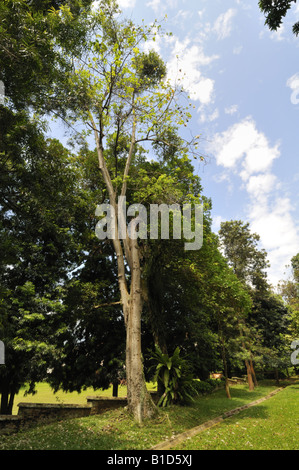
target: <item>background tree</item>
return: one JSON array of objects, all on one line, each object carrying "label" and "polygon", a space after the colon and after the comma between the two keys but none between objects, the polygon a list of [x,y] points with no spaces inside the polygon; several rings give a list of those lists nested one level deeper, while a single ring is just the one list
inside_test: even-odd
[{"label": "background tree", "polygon": [[290,343],[287,339],[287,335],[290,325],[290,312],[279,296],[275,295],[270,291],[265,292],[255,291],[252,296],[253,300],[253,307],[250,313],[248,321],[254,328],[257,333],[255,345],[259,352],[260,357],[261,371],[268,375],[275,373],[275,377],[278,381],[278,370],[285,369],[290,365],[290,352],[289,354]]},{"label": "background tree", "polygon": [[72,60],[73,54],[82,51],[86,36],[89,31],[88,24],[85,20],[85,8],[91,5],[91,0],[60,1],[50,0],[33,1],[17,0],[3,0],[0,5],[0,78],[5,86],[6,106],[11,106],[16,110],[34,109],[37,113],[48,112],[58,107],[61,113],[67,102],[58,99],[57,92],[60,88],[56,86],[65,74],[72,70],[73,65]]},{"label": "background tree", "polygon": [[51,373],[47,379],[55,390],[75,391],[79,392],[88,387],[107,389],[112,382],[115,396],[120,380],[125,378],[125,330],[119,296],[117,276],[117,264],[112,245],[110,240],[99,241],[96,237],[94,229],[96,222],[94,208],[101,200],[105,201],[104,187],[99,178],[99,172],[96,152],[88,150],[85,144],[81,142],[81,148],[76,158],[76,163],[80,169],[80,177],[76,182],[84,193],[87,203],[83,207],[82,217],[88,227],[85,233],[83,248],[84,252],[81,262],[73,272],[71,277],[63,285],[63,302],[64,308],[61,312],[60,323],[65,326],[64,331],[57,339],[55,346],[59,353],[50,363]]},{"label": "background tree", "polygon": [[293,341],[298,339],[299,335],[299,268],[298,270],[299,263],[298,261],[299,257],[299,253],[291,259],[291,263],[292,271],[290,278],[286,280],[280,281],[278,285],[278,292],[282,298],[285,306],[289,312],[289,328],[286,336],[286,340],[289,346]]},{"label": "background tree", "polygon": [[221,247],[224,251],[224,255],[238,278],[247,285],[260,289],[267,287],[267,275],[266,270],[269,265],[267,258],[267,254],[264,249],[258,249],[258,243],[260,239],[259,235],[250,231],[249,224],[241,221],[230,221],[221,223],[219,234]]},{"label": "background tree", "polygon": [[81,21],[84,17],[84,8],[90,5],[91,1],[42,1],[4,0],[0,6],[0,78],[5,86],[5,106],[0,106],[0,127],[1,131],[0,148],[0,240],[1,250],[0,275],[1,309],[0,332],[6,347],[6,364],[1,368],[0,389],[2,395],[1,406],[3,413],[11,412],[14,395],[22,384],[29,382],[31,392],[34,382],[45,376],[46,365],[52,356],[55,333],[61,332],[55,313],[61,313],[61,293],[58,287],[77,264],[82,254],[78,237],[75,242],[74,232],[84,234],[86,225],[82,217],[82,207],[85,203],[83,195],[80,202],[76,198],[78,194],[75,182],[78,176],[70,156],[57,141],[46,141],[44,137],[45,127],[40,118],[32,118],[32,112],[43,113],[59,108],[60,113],[65,113],[65,105],[56,99],[57,84],[63,75],[72,69],[72,51],[80,52],[88,31],[88,24]]},{"label": "background tree", "polygon": [[44,378],[50,355],[54,353],[54,338],[61,330],[58,324],[56,313],[60,315],[63,306],[60,301],[62,284],[71,272],[83,260],[82,241],[87,226],[84,221],[82,208],[86,201],[78,189],[76,182],[78,175],[71,156],[60,143],[54,140],[45,141],[40,129],[33,123],[28,123],[27,116],[20,113],[15,114],[7,110],[3,110],[0,117],[3,134],[0,144],[1,159],[0,164],[0,248],[2,254],[0,276],[1,305],[0,335],[6,349],[6,364],[0,368],[0,389],[2,396],[2,412],[10,412],[14,395],[23,384]]},{"label": "background tree", "polygon": [[[266,268],[268,267],[267,255],[265,250],[258,248],[259,235],[251,232],[249,227],[249,223],[244,223],[241,221],[230,221],[222,223],[219,232],[220,244],[228,263],[237,277],[243,284],[250,295],[256,290],[264,293],[268,288]],[[252,391],[256,382],[255,377],[255,373],[253,363],[253,351],[250,345],[252,343],[249,338],[253,335],[248,330],[249,324],[240,320],[239,329],[242,337],[248,331],[247,339],[243,341],[243,345],[244,351],[247,347],[248,353],[245,362],[247,372],[249,387]]]}]

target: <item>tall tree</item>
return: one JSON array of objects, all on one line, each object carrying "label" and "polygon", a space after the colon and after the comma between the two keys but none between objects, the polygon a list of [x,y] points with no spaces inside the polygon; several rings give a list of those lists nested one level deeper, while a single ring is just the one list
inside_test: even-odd
[{"label": "tall tree", "polygon": [[[134,25],[131,21],[118,19],[119,11],[114,1],[107,0],[100,3],[94,19],[98,29],[88,46],[86,57],[79,57],[76,61],[76,72],[66,80],[66,93],[72,96],[76,105],[75,120],[81,120],[87,128],[91,130],[95,139],[99,166],[106,189],[107,200],[114,214],[115,232],[116,236],[112,240],[117,260],[119,287],[126,331],[126,367],[129,408],[137,420],[141,421],[155,412],[155,408],[147,391],[144,379],[141,350],[141,315],[143,302],[142,291],[142,254],[137,237],[129,231],[121,209],[121,203],[127,195],[132,165],[139,144],[164,142],[166,146],[172,143],[164,137],[169,124],[183,125],[190,116],[189,107],[184,112],[177,102],[182,89],[172,87],[165,79],[166,67],[156,52],[142,53],[142,45],[156,34],[156,26],[148,28]],[[123,172],[111,173],[109,165],[105,157],[105,150],[109,141],[114,143],[115,159],[119,158],[118,146],[122,140],[127,141]],[[158,179],[150,191],[160,193],[171,190],[175,195],[176,176]],[[194,142],[187,143],[180,139],[182,165],[188,160],[187,151],[192,149]],[[143,181],[149,188],[150,180],[143,172]],[[119,227],[123,232],[119,238]],[[134,219],[131,228],[135,225]],[[130,274],[128,279],[127,268]]]},{"label": "tall tree", "polygon": [[249,223],[244,223],[241,221],[229,221],[221,223],[219,234],[222,249],[224,250],[224,254],[237,277],[242,281],[248,285],[260,289],[267,288],[267,275],[266,270],[269,265],[267,258],[267,254],[264,249],[259,249],[258,244],[260,237],[257,233],[252,233],[249,227]]},{"label": "tall tree", "polygon": [[276,377],[278,379],[278,370],[287,367],[290,362],[290,342],[287,335],[290,327],[290,310],[283,302],[279,296],[273,294],[270,290],[265,292],[256,290],[251,294],[253,301],[253,307],[249,316],[248,323],[253,326],[256,333],[256,337],[255,346],[260,356],[262,370],[269,372],[275,371]]},{"label": "tall tree", "polygon": [[[244,223],[241,221],[230,221],[222,223],[219,232],[220,241],[224,254],[238,279],[246,286],[249,292],[253,289],[263,292],[266,292],[268,288],[266,268],[268,267],[267,255],[265,250],[258,248],[259,235],[251,232],[249,227],[249,223]],[[252,358],[252,351],[250,345],[249,337],[247,341],[243,341],[244,350],[246,345],[250,355],[244,359],[248,377],[249,388],[253,390],[255,381],[255,375]],[[240,334],[244,337],[245,331],[249,331],[244,321],[240,321],[239,326]]]},{"label": "tall tree", "polygon": [[290,310],[291,314],[290,322],[289,341],[290,343],[295,340],[299,338],[299,253],[291,259],[292,272],[290,278],[287,280],[280,281],[278,285],[278,291],[287,306]]}]

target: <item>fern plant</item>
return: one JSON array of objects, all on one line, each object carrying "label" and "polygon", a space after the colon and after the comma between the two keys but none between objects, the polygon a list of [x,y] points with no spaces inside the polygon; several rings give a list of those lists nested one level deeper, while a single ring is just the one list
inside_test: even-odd
[{"label": "fern plant", "polygon": [[193,379],[190,367],[186,359],[182,358],[180,355],[180,350],[178,346],[171,357],[167,354],[163,354],[158,346],[156,346],[155,351],[152,355],[151,359],[155,362],[153,366],[155,368],[154,381],[162,383],[163,392],[158,402],[158,406],[165,407],[175,403],[184,404],[191,400],[193,400],[192,395],[197,393],[196,392],[192,385]]}]

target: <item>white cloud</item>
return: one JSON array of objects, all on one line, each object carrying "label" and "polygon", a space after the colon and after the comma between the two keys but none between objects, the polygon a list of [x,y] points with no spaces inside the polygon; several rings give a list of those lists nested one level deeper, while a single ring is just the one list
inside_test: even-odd
[{"label": "white cloud", "polygon": [[231,8],[224,13],[220,15],[219,16],[216,20],[213,27],[214,33],[215,31],[217,35],[219,40],[227,38],[230,34],[232,29],[232,19],[235,15],[236,14],[236,10]]},{"label": "white cloud", "polygon": [[296,73],[287,80],[287,85],[293,92],[291,95],[290,100],[292,104],[297,105],[299,104],[299,73]]},{"label": "white cloud", "polygon": [[213,178],[213,180],[217,183],[225,183],[226,185],[226,191],[232,194],[234,189],[234,186],[231,178],[229,173],[226,171],[220,174],[216,174]]},{"label": "white cloud", "polygon": [[198,113],[200,113],[200,121],[201,123],[208,122],[212,122],[219,118],[219,111],[217,107],[211,114],[204,113],[203,106],[198,109]]},{"label": "white cloud", "polygon": [[[132,8],[135,6],[136,2],[136,0],[118,0],[118,5],[121,9],[124,8]],[[98,6],[100,2],[100,0],[95,0],[92,5],[92,6],[95,10]]]},{"label": "white cloud", "polygon": [[296,73],[287,80],[287,86],[292,89],[291,90],[295,91],[295,90],[299,89],[299,73]]},{"label": "white cloud", "polygon": [[268,196],[272,191],[280,186],[277,179],[276,175],[269,173],[261,174],[249,177],[246,187],[247,191],[252,198],[262,204],[266,202]]},{"label": "white cloud", "polygon": [[118,0],[118,5],[119,3],[120,8],[133,8],[135,6],[136,2],[136,0]]},{"label": "white cloud", "polygon": [[256,129],[254,121],[250,118],[247,118],[242,121],[232,126],[226,131],[213,137],[213,142],[209,149],[214,152],[217,160],[217,164],[229,168],[236,169],[237,163],[243,160],[243,166],[242,177],[245,181],[251,174],[262,171],[265,171],[270,168],[274,159],[279,157],[278,146],[270,147],[266,137]]},{"label": "white cloud", "polygon": [[242,45],[240,46],[236,46],[233,50],[233,54],[235,55],[237,55],[241,54],[242,50],[243,50],[243,46]]},{"label": "white cloud", "polygon": [[261,205],[260,200],[256,200],[252,196],[252,202],[248,215],[252,231],[258,233],[261,238],[262,245],[267,251],[271,266],[268,272],[269,278],[272,284],[276,285],[280,279],[282,279],[285,267],[289,262],[293,255],[298,252],[299,240],[298,228],[295,223],[292,216],[293,207],[289,198],[277,196],[271,203],[269,196]]},{"label": "white cloud", "polygon": [[151,0],[145,4],[147,7],[151,7],[154,11],[155,13],[159,13],[167,11],[169,9],[177,9],[183,2],[184,4],[186,0],[181,0],[180,2],[177,0]]},{"label": "white cloud", "polygon": [[201,70],[201,66],[207,65],[219,58],[216,55],[210,56],[205,55],[202,47],[191,43],[191,41],[186,37],[182,42],[177,38],[172,38],[172,50],[170,59],[167,64],[168,74],[171,81],[179,82],[190,95],[193,100],[198,101],[202,104],[205,105],[212,101],[214,88],[214,81],[210,78],[204,77]]},{"label": "white cloud", "polygon": [[265,134],[257,130],[255,122],[249,117],[232,126],[224,132],[216,135],[210,149],[214,153],[218,165],[226,168],[226,176],[228,171],[238,175],[249,198],[246,215],[247,219],[250,223],[251,230],[259,234],[262,247],[267,251],[271,266],[268,272],[269,279],[272,284],[276,284],[283,276],[285,266],[298,250],[299,242],[299,231],[292,216],[293,206],[291,200],[282,193],[281,184],[277,176],[273,173],[272,168],[274,160],[280,157],[279,145],[271,146]]},{"label": "white cloud", "polygon": [[161,0],[152,0],[146,4],[146,6],[151,7],[156,13],[158,12],[160,8]]},{"label": "white cloud", "polygon": [[222,216],[218,215],[213,217],[212,225],[212,229],[215,233],[219,231],[221,223],[221,222],[225,222],[225,220]]},{"label": "white cloud", "polygon": [[238,110],[238,105],[232,105],[232,106],[225,108],[225,113],[231,115],[235,114]]},{"label": "white cloud", "polygon": [[270,38],[276,41],[282,41],[286,38],[284,36],[285,30],[285,26],[284,24],[280,24],[282,25],[275,31],[270,34]]}]

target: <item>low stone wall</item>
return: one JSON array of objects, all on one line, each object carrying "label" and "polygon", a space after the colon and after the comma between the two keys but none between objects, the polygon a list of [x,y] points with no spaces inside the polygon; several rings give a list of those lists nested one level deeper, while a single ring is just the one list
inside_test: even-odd
[{"label": "low stone wall", "polygon": [[67,404],[58,404],[36,403],[19,403],[18,406],[19,410],[17,416],[21,418],[24,422],[29,421],[33,422],[50,421],[83,417],[90,415],[92,406],[89,404],[85,405]]},{"label": "low stone wall", "polygon": [[232,385],[245,384],[247,381],[245,377],[232,377],[228,379],[229,384]]},{"label": "low stone wall", "polygon": [[1,415],[0,416],[0,435],[10,434],[16,432],[20,430],[22,424],[22,420],[19,416]]},{"label": "low stone wall", "polygon": [[127,398],[115,397],[110,398],[93,396],[95,397],[89,396],[91,397],[87,397],[87,401],[91,406],[91,414],[96,415],[94,414],[99,414],[104,413],[104,412],[109,410],[127,406]]},{"label": "low stone wall", "polygon": [[[100,414],[104,412],[109,410],[127,406],[127,397],[111,397],[91,396],[87,397],[87,402],[91,404],[92,406],[91,414]],[[159,399],[157,392],[150,392],[152,399],[156,404]]]}]

